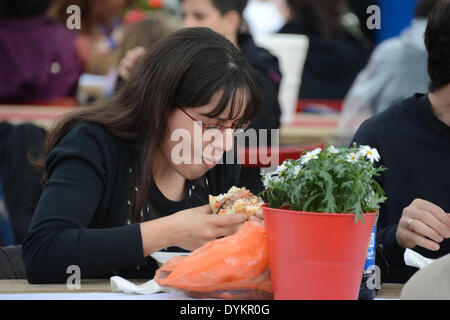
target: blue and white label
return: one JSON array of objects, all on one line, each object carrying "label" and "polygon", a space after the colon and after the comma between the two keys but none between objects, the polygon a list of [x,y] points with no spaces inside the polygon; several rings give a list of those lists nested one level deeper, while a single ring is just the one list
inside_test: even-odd
[{"label": "blue and white label", "polygon": [[364,271],[364,272],[368,272],[369,271],[374,270],[375,266],[376,244],[375,246],[376,238],[376,224],[374,224],[369,244]]}]

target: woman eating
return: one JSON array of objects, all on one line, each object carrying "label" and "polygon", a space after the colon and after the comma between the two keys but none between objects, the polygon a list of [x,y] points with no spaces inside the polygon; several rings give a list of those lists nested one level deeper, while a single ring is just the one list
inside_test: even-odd
[{"label": "woman eating", "polygon": [[[260,110],[261,95],[253,70],[233,44],[220,35],[206,28],[186,28],[173,33],[151,48],[142,59],[130,78],[116,94],[96,106],[75,111],[58,121],[47,137],[45,158],[42,165],[45,170],[45,186],[23,245],[23,255],[27,278],[30,283],[47,283],[66,282],[68,266],[77,265],[80,269],[82,278],[105,278],[116,274],[131,278],[153,278],[157,265],[149,254],[172,247],[193,250],[212,240],[233,234],[247,218],[244,214],[230,215],[212,215],[207,196],[225,192],[239,181],[240,169],[238,164],[218,164],[226,151],[232,150],[234,130],[246,127]],[[182,156],[190,161],[180,161],[173,150],[181,142],[173,140],[173,132],[188,132],[192,138]]]}]

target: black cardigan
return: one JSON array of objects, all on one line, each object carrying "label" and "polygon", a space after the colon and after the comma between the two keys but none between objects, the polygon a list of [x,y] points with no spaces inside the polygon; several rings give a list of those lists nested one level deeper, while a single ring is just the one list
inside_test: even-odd
[{"label": "black cardigan", "polygon": [[[50,153],[47,159],[47,180],[23,244],[23,256],[27,278],[30,283],[46,283],[65,282],[69,276],[66,272],[69,265],[76,265],[80,267],[82,278],[95,278],[108,277],[116,273],[126,277],[152,278],[156,267],[155,262],[148,257],[144,257],[139,223],[126,224],[124,218],[127,212],[130,169],[127,142],[117,138],[96,124],[82,123],[73,128]],[[237,184],[240,172],[239,165],[218,165],[206,174],[208,181],[208,193],[215,194],[226,192],[230,187]]]}]

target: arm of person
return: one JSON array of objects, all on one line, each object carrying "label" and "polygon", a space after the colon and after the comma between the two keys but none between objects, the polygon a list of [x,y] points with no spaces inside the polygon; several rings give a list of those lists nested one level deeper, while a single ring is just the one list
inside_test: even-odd
[{"label": "arm of person", "polygon": [[223,217],[210,215],[209,208],[201,207],[183,211],[167,217],[139,224],[121,225],[107,228],[91,227],[97,210],[103,198],[107,174],[105,167],[105,158],[113,156],[104,150],[108,143],[102,130],[97,126],[83,124],[70,131],[50,153],[47,162],[47,181],[23,245],[23,255],[27,277],[29,283],[62,283],[68,279],[67,268],[73,264],[80,268],[82,278],[100,277],[113,271],[135,265],[141,265],[145,263],[144,257],[165,247],[176,246],[191,250],[219,237],[233,234],[246,219],[245,215],[240,215]]},{"label": "arm of person", "polygon": [[127,51],[125,55],[119,63],[118,70],[120,76],[123,80],[127,80],[128,79],[138,63],[142,58],[145,54],[145,48],[140,46],[139,46]]},{"label": "arm of person", "polygon": [[127,51],[125,55],[121,60],[117,68],[117,72],[118,74],[116,82],[115,87],[112,91],[117,91],[123,86],[124,82],[128,79],[138,63],[142,58],[145,54],[145,48],[139,46],[134,48]]},{"label": "arm of person", "polygon": [[181,211],[163,218],[142,223],[141,226],[142,239],[144,255],[147,256],[154,252],[166,247],[176,246],[188,250],[194,250],[211,241],[215,240],[220,237],[228,236],[234,234],[247,219],[246,214],[224,215],[212,215],[211,206],[208,204],[203,206]]},{"label": "arm of person", "polygon": [[106,147],[108,142],[102,129],[98,126],[83,124],[71,130],[50,153],[47,160],[47,180],[23,244],[23,256],[28,282],[33,283],[59,283],[67,281],[67,268],[73,264],[80,268],[82,278],[97,277],[121,268],[145,263],[143,254],[141,234],[139,224],[119,225],[109,228],[103,228],[101,223],[92,223],[104,193],[107,174],[105,169]]}]

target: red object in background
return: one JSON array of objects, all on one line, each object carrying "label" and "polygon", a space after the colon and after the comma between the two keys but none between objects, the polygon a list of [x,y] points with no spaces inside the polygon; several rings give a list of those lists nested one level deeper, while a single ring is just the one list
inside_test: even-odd
[{"label": "red object in background", "polygon": [[159,9],[163,7],[164,3],[164,1],[162,0],[147,0],[147,3],[150,8],[155,9]]},{"label": "red object in background", "polygon": [[335,111],[339,112],[342,111],[343,101],[341,100],[334,100],[314,99],[302,99],[298,101],[297,108],[297,113],[301,112],[310,111],[316,109],[324,110],[328,109],[331,111]]},{"label": "red object in background", "polygon": [[79,105],[78,101],[76,98],[72,97],[61,97],[59,98],[55,98],[51,100],[46,101],[42,101],[20,102],[3,102],[5,101],[0,102],[0,106],[5,105],[31,106],[35,106],[40,107],[38,106],[61,107],[75,107]]},{"label": "red object in background", "polygon": [[146,19],[146,15],[144,10],[140,9],[134,9],[127,12],[124,17],[123,22],[125,24],[137,23],[142,21]]},{"label": "red object in background", "polygon": [[[299,158],[304,151],[311,151],[317,148],[324,148],[326,144],[322,141],[295,146],[280,146],[278,149],[278,154],[272,153],[277,151],[269,148],[267,151],[263,149],[261,150],[257,147],[249,147],[240,149],[238,154],[241,166],[245,168],[266,167],[270,167],[276,164],[270,163],[266,164],[263,158],[262,160],[259,152],[263,153],[263,157],[267,155],[267,158],[272,158],[272,155],[278,162],[276,165],[280,164],[289,159],[295,160]],[[256,163],[250,163],[255,161],[256,158]]]}]

